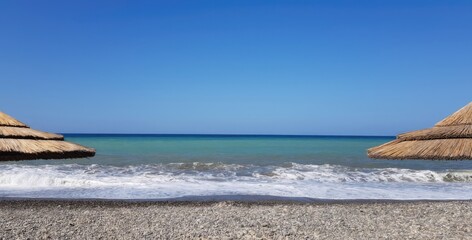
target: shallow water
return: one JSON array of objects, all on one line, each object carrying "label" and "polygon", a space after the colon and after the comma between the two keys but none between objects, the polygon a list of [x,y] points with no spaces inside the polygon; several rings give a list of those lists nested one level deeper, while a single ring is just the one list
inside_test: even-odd
[{"label": "shallow water", "polygon": [[394,139],[390,137],[337,137],[315,136],[243,136],[187,135],[66,135],[66,140],[96,148],[98,154],[90,159],[44,160],[0,163],[0,197],[63,198],[151,199],[160,199],[190,196],[214,196],[267,195],[283,197],[333,199],[472,199],[472,161],[375,160],[367,158],[365,149]]}]

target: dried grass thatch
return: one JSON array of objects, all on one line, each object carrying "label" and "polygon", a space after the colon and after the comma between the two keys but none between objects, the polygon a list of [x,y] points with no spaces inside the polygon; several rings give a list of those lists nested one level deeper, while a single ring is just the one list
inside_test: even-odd
[{"label": "dried grass thatch", "polygon": [[25,139],[33,139],[54,140],[64,140],[64,137],[61,135],[50,133],[40,131],[28,128],[10,127],[1,127],[0,125],[0,139],[3,138]]},{"label": "dried grass thatch", "polygon": [[91,157],[95,155],[95,150],[76,144],[64,141],[64,137],[61,135],[39,131],[31,129],[26,125],[20,122],[8,115],[0,112],[0,161],[38,159],[55,159],[72,158]]},{"label": "dried grass thatch", "polygon": [[438,127],[448,126],[463,125],[472,125],[472,102],[470,103],[451,115],[439,122],[434,126]]},{"label": "dried grass thatch", "polygon": [[446,160],[472,160],[472,102],[466,106],[438,123],[432,128],[410,132],[398,135],[396,140],[384,144],[376,147],[370,148],[367,155],[372,158],[385,159],[423,159]]},{"label": "dried grass thatch", "polygon": [[2,112],[0,112],[0,126],[6,126],[19,127],[23,127],[27,128],[28,126],[17,120],[6,114]]},{"label": "dried grass thatch", "polygon": [[39,159],[53,159],[74,158],[78,158],[94,156],[95,152],[93,149],[87,148],[77,144],[64,141],[52,140],[42,140],[20,139],[0,139],[0,160],[16,160]]},{"label": "dried grass thatch", "polygon": [[472,138],[457,138],[453,139],[445,139],[423,140],[404,141],[400,140],[395,140],[380,146],[369,149],[369,157],[376,158],[401,159],[422,159],[451,160],[470,159],[472,156]]},{"label": "dried grass thatch", "polygon": [[439,127],[435,127],[428,129],[420,130],[401,134],[397,136],[398,139],[406,141],[409,140],[428,140],[437,139],[460,138],[472,138],[472,125],[456,125],[458,126]]}]

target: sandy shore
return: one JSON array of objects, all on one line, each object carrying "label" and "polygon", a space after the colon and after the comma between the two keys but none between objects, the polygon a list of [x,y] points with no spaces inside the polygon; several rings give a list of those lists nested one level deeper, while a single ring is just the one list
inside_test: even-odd
[{"label": "sandy shore", "polygon": [[263,202],[255,203],[233,202],[147,202],[97,201],[60,201],[2,200],[0,204],[0,236],[5,239],[42,239],[46,238],[59,239],[167,239],[259,239],[406,239],[472,239],[472,201],[430,202],[426,201],[412,202],[359,202],[317,203]]}]

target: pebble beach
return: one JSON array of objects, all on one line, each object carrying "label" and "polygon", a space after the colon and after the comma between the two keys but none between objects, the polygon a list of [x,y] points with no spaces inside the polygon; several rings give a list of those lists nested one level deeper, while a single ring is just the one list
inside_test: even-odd
[{"label": "pebble beach", "polygon": [[472,239],[472,201],[339,201],[312,203],[288,202],[236,202],[230,201],[208,202],[146,202],[71,200],[2,200],[0,204],[0,217],[2,221],[0,228],[1,239],[181,239]]}]

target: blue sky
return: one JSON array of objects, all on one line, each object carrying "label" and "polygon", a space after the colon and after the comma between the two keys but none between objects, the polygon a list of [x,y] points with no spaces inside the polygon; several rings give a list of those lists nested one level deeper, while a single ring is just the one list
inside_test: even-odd
[{"label": "blue sky", "polygon": [[257,1],[21,1],[0,1],[0,109],[35,128],[54,132],[77,133],[202,133],[392,135],[400,132],[429,127],[472,100],[472,3],[468,1]]}]

